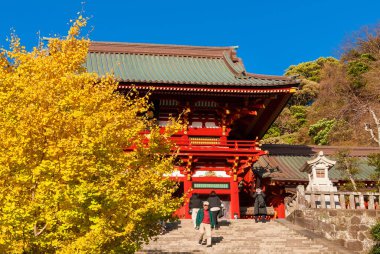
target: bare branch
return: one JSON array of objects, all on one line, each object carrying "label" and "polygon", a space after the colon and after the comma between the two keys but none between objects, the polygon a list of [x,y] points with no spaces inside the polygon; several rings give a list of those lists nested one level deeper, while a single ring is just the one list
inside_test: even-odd
[{"label": "bare branch", "polygon": [[36,236],[36,237],[40,235],[46,228],[47,227],[47,223],[44,223],[46,224],[42,227],[44,228],[41,228],[37,233],[37,222],[34,226],[34,236]]},{"label": "bare branch", "polygon": [[377,140],[372,129],[370,128],[368,124],[365,124],[365,130],[369,132],[370,132],[371,138],[372,139],[376,142],[379,143],[379,140]]},{"label": "bare branch", "polygon": [[379,128],[379,126],[380,123],[377,117],[376,116],[375,112],[370,108],[368,109],[370,113],[371,113],[375,123]]},{"label": "bare branch", "polygon": [[364,129],[370,133],[371,137],[371,139],[375,141],[378,145],[380,148],[380,122],[375,113],[374,110],[372,110],[369,106],[368,110],[372,116],[376,125],[377,131],[377,136],[379,137],[376,137],[374,132],[373,128],[371,128],[369,124],[365,124],[365,128]]}]

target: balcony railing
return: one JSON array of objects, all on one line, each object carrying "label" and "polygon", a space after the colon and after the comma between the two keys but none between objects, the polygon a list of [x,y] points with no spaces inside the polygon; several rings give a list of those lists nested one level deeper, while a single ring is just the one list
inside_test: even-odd
[{"label": "balcony railing", "polygon": [[266,153],[260,149],[257,141],[253,140],[224,140],[217,137],[193,137],[195,136],[184,139],[183,137],[173,137],[172,139],[175,144],[179,147],[181,153],[185,152],[186,153],[190,152],[193,153],[210,153],[224,155],[229,154],[227,155],[233,154],[237,156],[241,155],[245,155],[255,153]]}]

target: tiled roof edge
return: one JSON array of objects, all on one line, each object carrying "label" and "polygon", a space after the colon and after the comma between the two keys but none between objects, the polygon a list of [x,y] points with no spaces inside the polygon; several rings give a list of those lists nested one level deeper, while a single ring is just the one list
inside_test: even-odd
[{"label": "tiled roof edge", "polygon": [[294,145],[272,144],[264,144],[262,147],[263,150],[269,150],[269,156],[273,155],[273,156],[277,155],[300,156],[312,156],[316,155],[319,151],[323,151],[326,156],[330,155],[334,155],[338,150],[344,149],[348,149],[351,155],[357,157],[364,157],[370,154],[375,153],[380,153],[380,148],[376,147],[359,147],[337,146],[328,146],[306,145]]}]

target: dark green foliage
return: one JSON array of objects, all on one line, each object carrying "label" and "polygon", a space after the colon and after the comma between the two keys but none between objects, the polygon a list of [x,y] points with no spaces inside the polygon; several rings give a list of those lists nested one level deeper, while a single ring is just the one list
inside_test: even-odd
[{"label": "dark green foliage", "polygon": [[376,225],[371,228],[371,234],[373,238],[377,243],[372,249],[370,253],[373,254],[380,254],[380,223],[379,221]]},{"label": "dark green foliage", "polygon": [[368,53],[365,53],[361,55],[361,57],[363,60],[372,61],[376,61],[377,59],[375,57]]},{"label": "dark green foliage", "polygon": [[348,64],[348,71],[347,69],[348,74],[354,77],[356,77],[368,71],[369,67],[366,63],[359,61],[353,61]]},{"label": "dark green foliage", "polygon": [[329,141],[328,137],[331,130],[334,126],[336,122],[337,121],[333,119],[331,120],[325,119],[321,119],[316,123],[312,125],[310,125],[308,133],[308,135],[312,137],[313,142],[318,145],[326,145],[330,142]]},{"label": "dark green foliage", "polygon": [[277,137],[281,135],[281,130],[277,125],[273,124],[269,130],[267,132],[263,138],[264,139],[266,139],[272,137]]},{"label": "dark green foliage", "polygon": [[375,244],[377,245],[373,246],[372,251],[371,249],[370,254],[380,254],[380,244]]},{"label": "dark green foliage", "polygon": [[[347,71],[348,75],[349,75],[356,78],[357,77],[358,77],[362,74],[368,71],[369,69],[370,68],[368,63],[361,58],[347,63]],[[363,59],[366,60],[367,60],[367,58]]]},{"label": "dark green foliage", "polygon": [[306,79],[312,81],[319,82],[321,78],[321,70],[326,63],[330,63],[334,64],[338,63],[338,60],[332,57],[326,57],[328,58],[321,57],[316,60],[302,63],[301,63],[297,65],[292,65],[286,70],[285,75],[287,76],[300,75],[301,78]]},{"label": "dark green foliage", "polygon": [[371,235],[373,236],[374,240],[379,241],[380,241],[380,222],[378,223],[374,226],[371,229]]},{"label": "dark green foliage", "polygon": [[297,143],[298,139],[296,133],[305,125],[308,106],[302,106],[296,105],[294,106],[286,107],[276,121],[268,131],[262,140],[267,143],[280,143],[293,144]]},{"label": "dark green foliage", "polygon": [[292,106],[289,108],[292,115],[297,121],[298,130],[306,121],[307,108],[304,106],[300,106],[294,105],[296,106]]},{"label": "dark green foliage", "polygon": [[347,73],[349,77],[351,80],[352,85],[351,85],[354,90],[360,89],[366,85],[366,81],[362,76],[362,75],[370,70],[370,62],[374,61],[375,59],[371,54],[365,53],[350,61],[346,63],[347,69]]}]

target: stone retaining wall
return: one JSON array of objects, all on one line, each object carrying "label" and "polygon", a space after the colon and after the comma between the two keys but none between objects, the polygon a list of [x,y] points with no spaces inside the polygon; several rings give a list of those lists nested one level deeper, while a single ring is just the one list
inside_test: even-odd
[{"label": "stone retaining wall", "polygon": [[296,210],[286,218],[288,220],[313,232],[337,243],[357,253],[367,253],[372,247],[374,243],[370,234],[370,228],[380,220],[380,210],[352,210],[330,209],[306,209],[302,210]]}]

